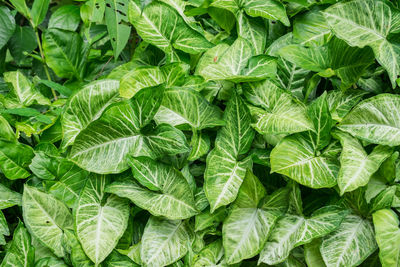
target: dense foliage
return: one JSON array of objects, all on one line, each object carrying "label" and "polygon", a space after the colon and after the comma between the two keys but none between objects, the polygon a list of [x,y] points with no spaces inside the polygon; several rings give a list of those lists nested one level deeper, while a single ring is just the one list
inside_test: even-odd
[{"label": "dense foliage", "polygon": [[308,266],[313,267],[400,266],[400,149],[400,78],[400,1],[378,0],[92,0],[84,1],[8,0],[0,3],[0,266],[249,266]]}]

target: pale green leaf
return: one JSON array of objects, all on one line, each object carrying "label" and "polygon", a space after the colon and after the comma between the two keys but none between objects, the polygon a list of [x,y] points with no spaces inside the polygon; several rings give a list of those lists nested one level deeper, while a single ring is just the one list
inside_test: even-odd
[{"label": "pale green leaf", "polygon": [[314,128],[312,123],[306,115],[306,109],[304,105],[296,100],[286,91],[278,87],[275,83],[270,80],[266,80],[262,82],[250,83],[243,85],[245,97],[250,103],[261,108],[249,106],[252,114],[256,121],[253,126],[259,133],[266,134],[274,134],[293,133],[311,130]]},{"label": "pale green leaf", "polygon": [[205,247],[196,255],[194,256],[193,263],[193,267],[213,266],[221,266],[221,267],[225,266],[224,261],[225,261],[223,257],[224,255],[224,251],[221,240],[216,240]]},{"label": "pale green leaf", "polygon": [[339,3],[330,7],[323,12],[335,35],[344,40],[350,45],[359,47],[370,46],[374,51],[375,56],[380,64],[385,68],[389,75],[393,88],[400,69],[399,64],[400,60],[398,52],[400,48],[397,43],[392,43],[388,37],[390,33],[398,31],[398,21],[400,16],[400,12],[392,7],[389,3],[383,0],[354,0]]},{"label": "pale green leaf", "polygon": [[276,73],[276,62],[274,58],[264,55],[254,56],[254,49],[250,42],[242,38],[238,38],[231,46],[225,44],[221,44],[207,51],[200,60],[196,68],[196,74],[201,75],[206,81],[211,80],[226,80],[234,82],[241,82],[262,80],[268,77],[273,77]]},{"label": "pale green leaf", "polygon": [[338,267],[357,266],[376,250],[377,246],[374,236],[374,231],[371,223],[367,220],[355,215],[349,214],[343,221],[337,230],[325,238],[324,239],[320,248],[322,256],[327,267]]},{"label": "pale green leaf", "polygon": [[6,254],[0,266],[2,267],[15,266],[28,267],[33,266],[35,258],[35,250],[31,243],[31,238],[23,223],[19,222],[17,227],[14,231],[13,235],[13,239],[10,246],[7,250]]},{"label": "pale green leaf", "polygon": [[280,263],[287,259],[292,249],[303,244],[310,243],[313,239],[325,236],[338,228],[347,213],[347,212],[336,206],[326,206],[314,212],[309,219],[299,216],[287,214],[277,222],[270,235],[260,255],[259,262],[263,262],[272,265]]},{"label": "pale green leaf", "polygon": [[127,226],[129,217],[129,204],[126,200],[113,195],[108,196],[104,191],[106,186],[109,182],[109,178],[104,175],[93,175],[89,179],[82,191],[74,212],[75,226],[77,237],[81,244],[83,249],[88,257],[97,265],[101,263],[111,252],[115,247],[123,234]]},{"label": "pale green leaf", "polygon": [[72,229],[73,225],[73,220],[69,209],[65,206],[66,205],[52,196],[52,195],[42,192],[35,188],[25,184],[22,200],[23,215],[24,221],[30,233],[34,236],[50,249],[53,253],[59,257],[65,256],[65,250],[62,244],[63,231],[66,229]]},{"label": "pale green leaf", "polygon": [[238,194],[237,198],[233,204],[232,209],[229,215],[223,223],[223,244],[225,252],[225,256],[227,263],[232,264],[237,263],[245,259],[251,258],[259,253],[267,240],[271,229],[278,218],[287,209],[287,191],[279,190],[264,199],[266,192],[258,178],[248,171]]},{"label": "pale green leaf", "polygon": [[366,185],[371,177],[379,168],[384,161],[392,154],[393,150],[389,147],[380,145],[375,147],[373,151],[368,155],[358,140],[345,133],[335,132],[335,134],[341,142],[343,149],[340,158],[340,165],[341,165],[338,176],[338,185],[342,196],[345,192],[349,192]]},{"label": "pale green leaf", "polygon": [[[156,123],[167,123],[176,126],[183,126],[188,125],[198,130],[223,125],[223,121],[221,120],[222,114],[221,110],[217,107],[212,105],[198,92],[190,89],[180,88],[170,88],[165,90],[161,107],[155,117]],[[191,103],[191,105],[187,105],[187,103]]]},{"label": "pale green leaf", "polygon": [[12,83],[13,87],[13,93],[16,98],[21,105],[25,106],[29,106],[36,103],[42,105],[50,105],[50,100],[44,96],[36,89],[32,83],[22,72],[18,71],[8,72],[4,73],[4,80],[9,83]]},{"label": "pale green leaf", "polygon": [[365,100],[359,103],[341,122],[337,127],[341,130],[347,132],[356,137],[362,140],[377,144],[392,146],[396,146],[400,145],[400,113],[398,112],[400,105],[400,98],[398,95],[386,94],[381,94]]},{"label": "pale green leaf", "polygon": [[339,170],[339,165],[336,158],[323,154],[317,155],[310,134],[305,133],[303,134],[297,134],[286,137],[271,151],[271,171],[279,173],[287,176],[299,183],[312,188],[322,188],[335,186],[337,182],[337,177]]},{"label": "pale green leaf", "polygon": [[141,249],[141,259],[144,266],[165,266],[173,263],[180,259],[187,253],[194,238],[194,235],[187,222],[178,220],[166,220],[155,217],[151,217],[148,221],[143,234]]},{"label": "pale green leaf", "polygon": [[148,158],[141,157],[139,158],[131,158],[129,162],[132,168],[133,175],[139,182],[142,186],[130,179],[124,179],[113,183],[106,188],[107,192],[115,194],[121,197],[129,198],[134,203],[138,206],[147,210],[155,216],[163,216],[170,219],[186,219],[198,213],[195,204],[194,197],[189,185],[181,173],[173,167],[160,163],[154,161]]},{"label": "pale green leaf", "polygon": [[383,267],[399,266],[400,262],[400,237],[399,220],[396,214],[391,210],[387,209],[383,209],[378,211],[373,214],[373,220],[375,231],[375,237],[379,247],[379,255],[381,263]]},{"label": "pale green leaf", "polygon": [[73,143],[77,135],[83,130],[92,122],[98,119],[107,107],[113,103],[119,100],[118,94],[119,82],[115,80],[99,80],[101,81],[96,81],[87,85],[71,97],[66,106],[61,121],[63,129],[63,141],[62,145],[64,148]]},{"label": "pale green leaf", "polygon": [[142,10],[138,1],[130,1],[129,6],[129,20],[133,25],[138,33],[145,41],[158,47],[166,53],[170,62],[175,61],[179,58],[175,49],[181,50],[190,54],[196,54],[204,51],[214,46],[206,40],[204,36],[187,25],[182,17],[171,7],[161,2],[156,1],[145,6],[143,10]]}]

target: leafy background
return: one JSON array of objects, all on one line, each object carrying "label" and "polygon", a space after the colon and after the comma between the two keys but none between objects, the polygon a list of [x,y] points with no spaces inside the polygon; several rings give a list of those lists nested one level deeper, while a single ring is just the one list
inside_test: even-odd
[{"label": "leafy background", "polygon": [[258,266],[400,266],[399,188],[400,102],[398,80],[400,72],[400,1],[372,0],[187,0],[90,0],[86,1],[11,0],[0,3],[0,266]]}]

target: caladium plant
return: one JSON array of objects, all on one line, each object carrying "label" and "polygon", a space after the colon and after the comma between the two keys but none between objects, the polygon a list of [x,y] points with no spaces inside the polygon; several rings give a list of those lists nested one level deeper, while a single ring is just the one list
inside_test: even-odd
[{"label": "caladium plant", "polygon": [[400,0],[132,0],[98,1],[2,0],[0,4],[0,266],[207,266],[299,266],[322,267],[375,266],[400,266],[400,97],[398,93],[400,81]]}]

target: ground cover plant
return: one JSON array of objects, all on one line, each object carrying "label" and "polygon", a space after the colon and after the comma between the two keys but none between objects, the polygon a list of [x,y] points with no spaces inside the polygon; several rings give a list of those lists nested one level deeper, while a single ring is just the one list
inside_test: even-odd
[{"label": "ground cover plant", "polygon": [[400,54],[400,1],[372,0],[117,0],[97,1],[6,0],[0,2],[0,266],[249,266],[309,266],[313,267],[400,266],[400,159],[400,98],[399,94]]}]

